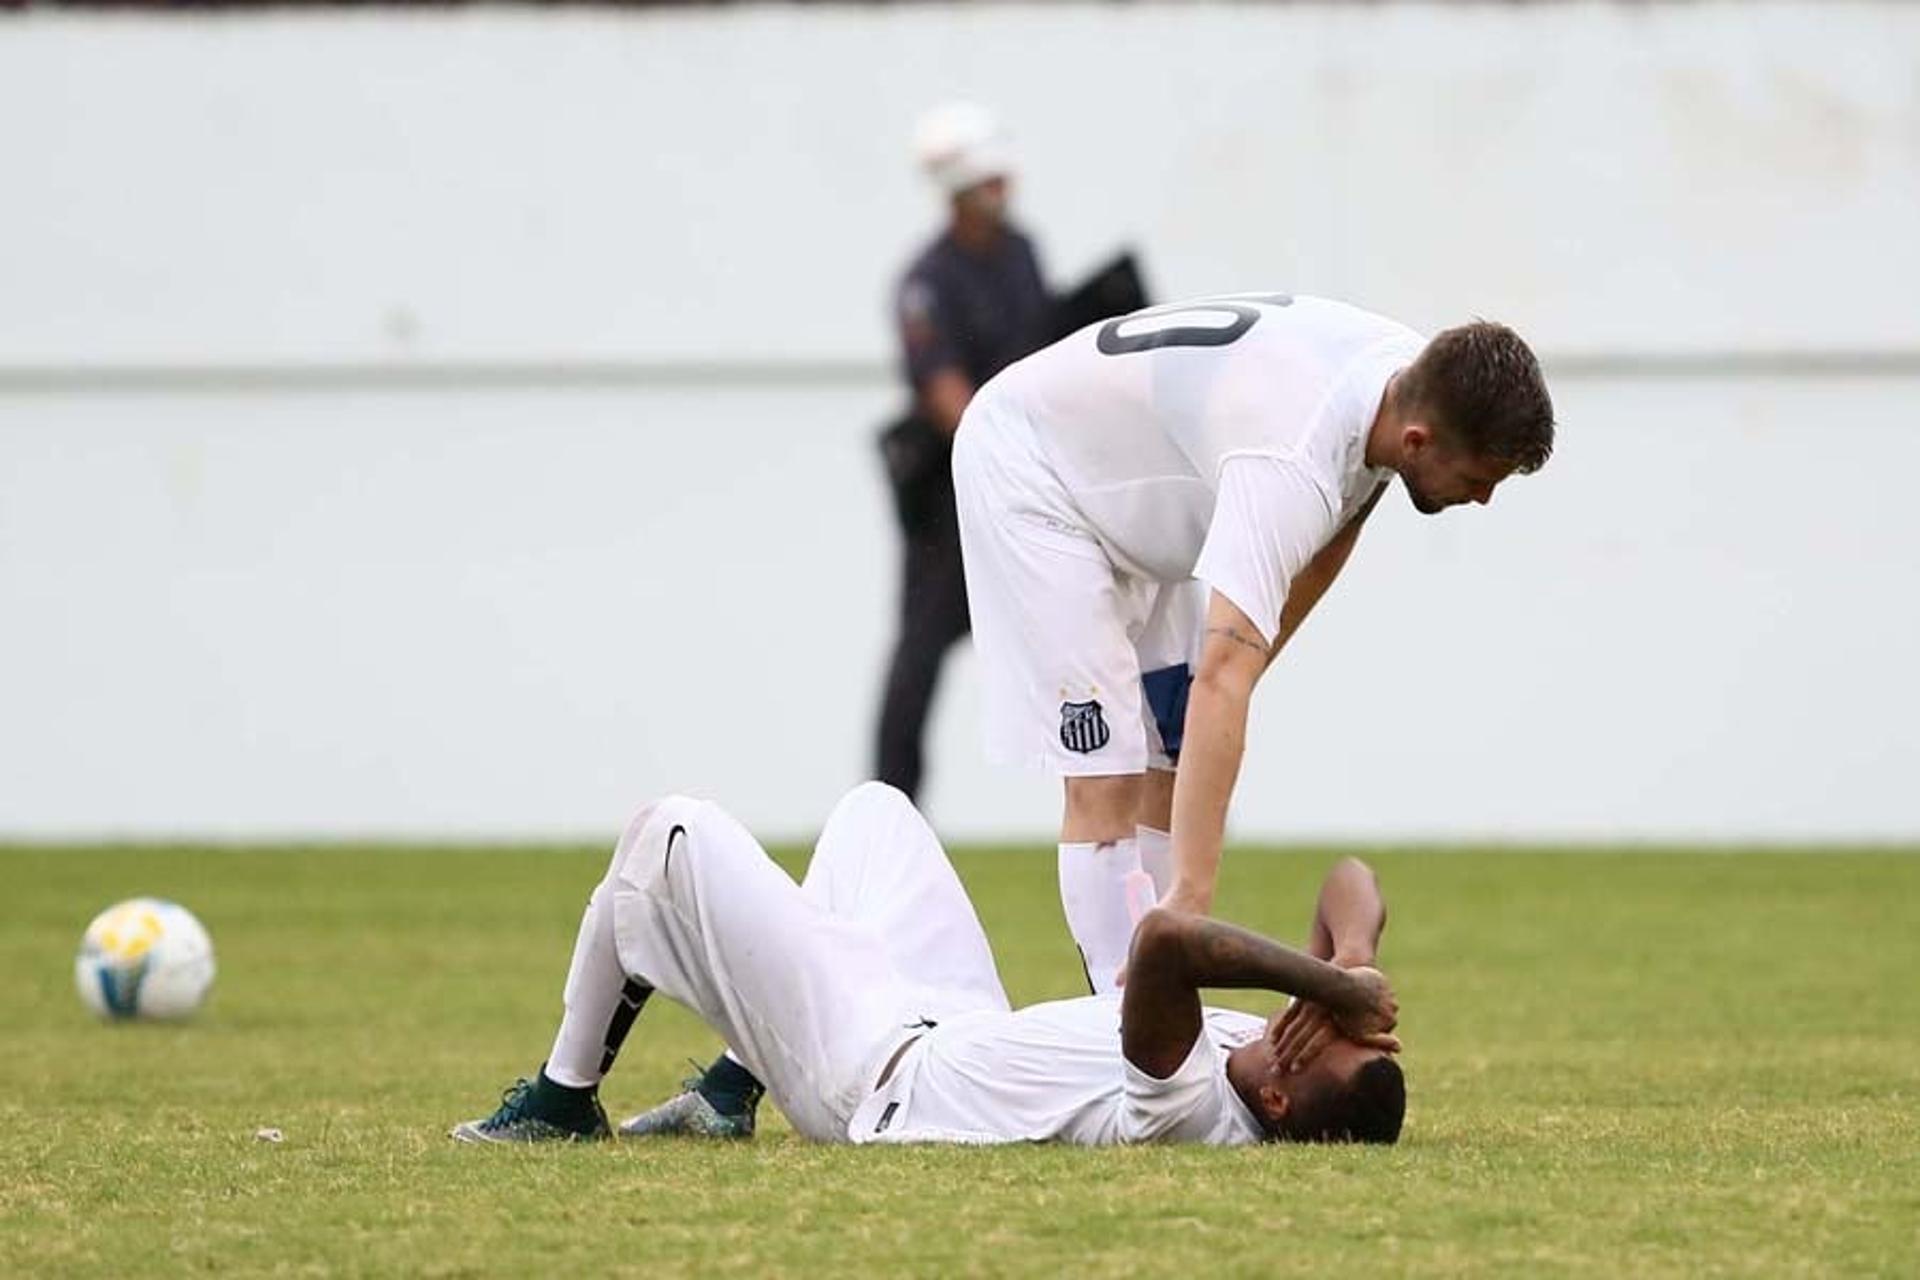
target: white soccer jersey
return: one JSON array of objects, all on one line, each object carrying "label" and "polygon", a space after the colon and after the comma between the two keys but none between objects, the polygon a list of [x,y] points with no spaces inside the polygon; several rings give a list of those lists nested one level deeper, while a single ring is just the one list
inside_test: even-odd
[{"label": "white soccer jersey", "polygon": [[1208,1009],[1204,1029],[1184,1063],[1168,1079],[1157,1079],[1127,1062],[1121,1051],[1119,994],[1044,1003],[1011,1012],[985,1011],[944,1020],[908,1051],[885,1086],[862,1104],[850,1123],[848,1135],[853,1142],[1057,1142],[1090,1145],[1174,1141],[1237,1146],[1263,1140],[1264,1130],[1225,1077],[1228,1051],[1264,1033],[1262,1019],[1235,1011]]},{"label": "white soccer jersey", "polygon": [[1150,581],[1173,584],[1197,576],[1240,607],[1272,642],[1290,579],[1392,474],[1365,464],[1365,443],[1389,379],[1417,357],[1425,339],[1400,323],[1336,301],[1274,294],[1247,294],[1157,307],[1086,329],[1002,371],[980,398],[1029,422],[1046,461],[1116,569]]}]

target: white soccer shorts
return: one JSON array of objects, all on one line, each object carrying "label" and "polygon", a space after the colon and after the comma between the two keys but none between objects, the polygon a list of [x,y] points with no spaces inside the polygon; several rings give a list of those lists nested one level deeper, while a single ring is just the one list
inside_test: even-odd
[{"label": "white soccer shorts", "polygon": [[930,1023],[966,1012],[1009,1009],[983,929],[935,835],[901,792],[870,782],[844,796],[825,825],[803,883],[797,886],[738,821],[714,803],[674,795],[644,808],[628,823],[610,867],[617,951],[623,970],[698,1013],[762,1082],[798,1132],[817,1141],[846,1142],[849,1122],[893,1052]]},{"label": "white soccer shorts", "polygon": [[1043,455],[1031,424],[1017,408],[996,400],[989,387],[971,402],[955,439],[953,466],[974,644],[984,678],[987,754],[997,762],[1037,767],[1062,776],[1111,776],[1173,767],[1165,739],[1177,742],[1185,707],[1188,672],[1196,661],[1206,599],[1203,583],[1159,584],[1116,570]]}]

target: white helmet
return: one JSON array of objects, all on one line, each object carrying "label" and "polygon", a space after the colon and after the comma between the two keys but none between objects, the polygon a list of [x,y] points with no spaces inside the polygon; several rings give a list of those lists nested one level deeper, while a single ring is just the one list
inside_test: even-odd
[{"label": "white helmet", "polygon": [[1008,175],[1012,167],[1007,137],[994,116],[984,108],[970,102],[951,102],[934,108],[921,117],[915,132],[914,152],[920,167],[944,193],[954,194],[991,179]]}]

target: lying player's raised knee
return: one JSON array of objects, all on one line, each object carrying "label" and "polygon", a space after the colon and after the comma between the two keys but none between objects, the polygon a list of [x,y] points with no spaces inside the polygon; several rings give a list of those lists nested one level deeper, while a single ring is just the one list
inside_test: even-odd
[{"label": "lying player's raised knee", "polygon": [[881,824],[902,819],[925,822],[911,800],[897,788],[881,781],[868,781],[851,788],[834,806],[823,825],[820,839],[823,845],[831,843],[829,838],[842,828],[881,829]]},{"label": "lying player's raised knee", "polygon": [[834,811],[835,816],[843,810],[858,808],[867,810],[882,809],[912,810],[915,806],[906,794],[894,786],[880,780],[869,780],[856,785],[846,793],[836,805]]},{"label": "lying player's raised knee", "polygon": [[710,802],[674,792],[643,805],[630,820],[617,847],[614,862],[616,875],[637,887],[644,887],[663,877],[674,858],[682,856],[688,844],[688,833],[705,824],[713,814],[723,812]]}]

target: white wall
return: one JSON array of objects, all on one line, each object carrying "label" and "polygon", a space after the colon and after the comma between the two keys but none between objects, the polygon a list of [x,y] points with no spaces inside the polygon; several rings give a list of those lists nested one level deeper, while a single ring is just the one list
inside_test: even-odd
[{"label": "white wall", "polygon": [[1920,315],[1897,285],[1920,277],[1920,237],[1902,233],[1920,198],[1915,78],[1920,12],[1899,4],[1208,7],[763,8],[668,14],[469,11],[165,17],[23,15],[0,30],[0,143],[11,164],[0,224],[0,350],[10,362],[691,356],[870,357],[881,348],[880,290],[930,211],[902,158],[913,115],[934,98],[961,92],[995,103],[1016,126],[1030,170],[1025,202],[1058,267],[1077,270],[1121,237],[1144,242],[1168,292],[1236,289],[1257,278],[1372,302],[1423,325],[1490,308],[1568,351],[1920,345]]},{"label": "white wall", "polygon": [[[1016,124],[1027,166],[1022,206],[1063,276],[1131,239],[1163,295],[1273,285],[1344,295],[1430,326],[1480,312],[1512,320],[1546,352],[1565,428],[1554,465],[1477,511],[1426,522],[1394,504],[1262,698],[1238,819],[1244,835],[1912,837],[1920,832],[1910,655],[1920,628],[1919,432],[1920,272],[1920,10],[1835,6],[770,8],[661,15],[494,11],[161,18],[31,14],[0,22],[0,667],[0,832],[603,832],[649,790],[707,789],[770,832],[802,832],[862,770],[891,609],[893,551],[867,433],[892,404],[882,306],[886,282],[933,215],[901,157],[914,111],[952,92],[992,101]],[[966,659],[942,699],[930,807],[952,833],[1043,833],[1053,789],[980,762]],[[1881,372],[1841,377],[1821,356]]]}]

